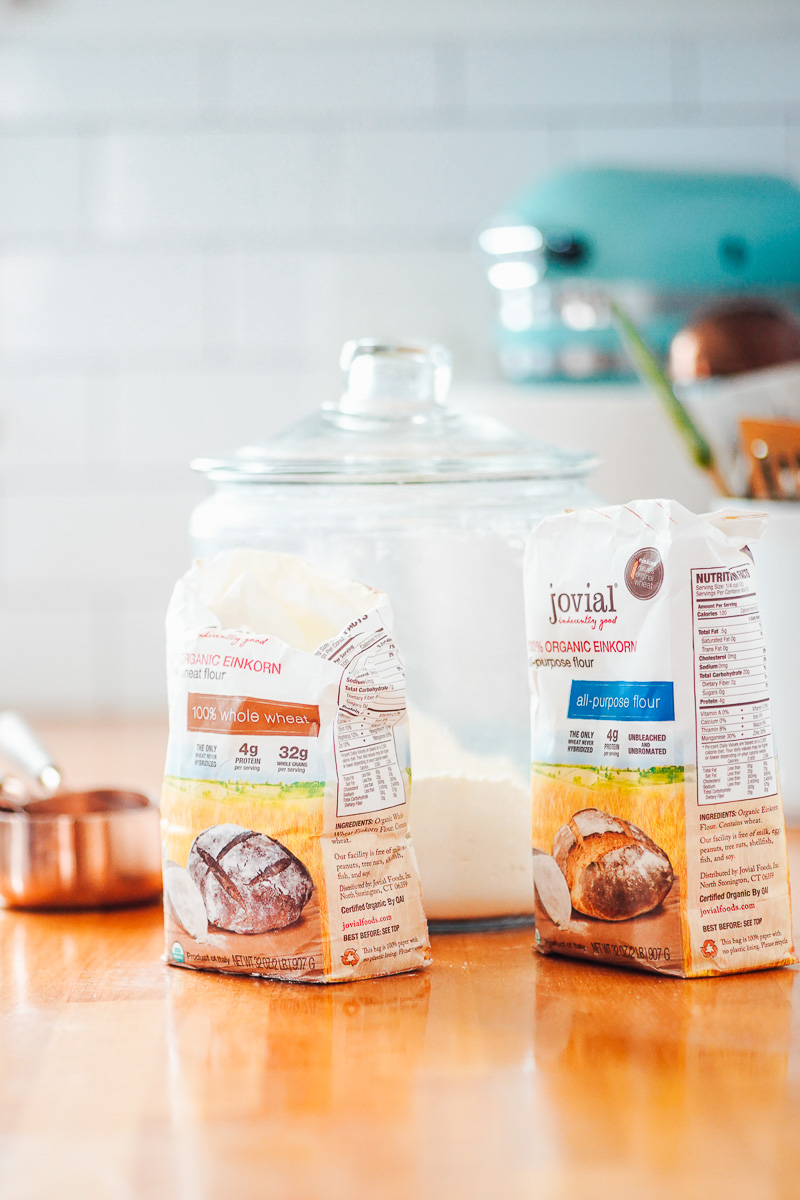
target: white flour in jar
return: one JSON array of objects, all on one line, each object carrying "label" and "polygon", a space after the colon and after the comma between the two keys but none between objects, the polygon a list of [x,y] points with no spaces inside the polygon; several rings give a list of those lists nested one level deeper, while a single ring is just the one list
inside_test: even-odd
[{"label": "white flour in jar", "polygon": [[438,721],[409,707],[413,775],[410,824],[419,867],[426,915],[432,920],[481,919],[533,913],[533,890],[530,845],[530,789],[510,760],[501,755],[485,756],[466,751]]}]

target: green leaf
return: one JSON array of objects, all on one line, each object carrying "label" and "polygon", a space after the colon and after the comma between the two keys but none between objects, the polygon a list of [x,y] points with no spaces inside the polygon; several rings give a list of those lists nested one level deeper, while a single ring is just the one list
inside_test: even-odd
[{"label": "green leaf", "polygon": [[618,328],[625,347],[636,369],[643,381],[650,386],[665,408],[687,447],[694,462],[703,469],[716,471],[716,464],[711,446],[697,427],[685,406],[677,396],[668,378],[657,359],[626,312],[613,300],[609,300],[610,309]]}]

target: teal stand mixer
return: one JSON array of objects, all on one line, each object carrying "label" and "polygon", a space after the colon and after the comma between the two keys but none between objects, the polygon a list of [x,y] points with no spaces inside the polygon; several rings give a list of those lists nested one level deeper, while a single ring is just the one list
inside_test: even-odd
[{"label": "teal stand mixer", "polygon": [[479,236],[479,243],[499,304],[495,341],[502,374],[515,381],[608,381],[632,378],[632,370],[612,320],[609,297],[625,308],[656,353],[665,358],[671,339],[696,311],[726,298],[778,301],[800,313],[800,190],[789,180],[767,175],[676,172],[576,166],[548,174],[509,204]]}]

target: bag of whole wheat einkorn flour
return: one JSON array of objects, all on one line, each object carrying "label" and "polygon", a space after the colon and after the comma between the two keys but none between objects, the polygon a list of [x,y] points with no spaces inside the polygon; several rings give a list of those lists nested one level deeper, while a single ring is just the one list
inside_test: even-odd
[{"label": "bag of whole wheat einkorn flour", "polygon": [[410,772],[403,662],[391,636],[392,614],[385,594],[323,572],[292,556],[240,549],[194,565],[175,587],[167,618],[170,732],[162,801],[166,957],[169,964],[299,981],[336,982],[414,970],[430,963],[430,949],[415,858],[407,829]]},{"label": "bag of whole wheat einkorn flour", "polygon": [[786,842],[778,770],[773,743],[768,671],[751,545],[761,536],[765,518],[729,511],[698,517],[673,501],[648,500],[604,509],[575,511],[544,520],[530,535],[525,556],[525,595],[532,705],[532,799],[536,938],[539,949],[599,962],[633,966],[671,975],[700,976],[794,964]]}]

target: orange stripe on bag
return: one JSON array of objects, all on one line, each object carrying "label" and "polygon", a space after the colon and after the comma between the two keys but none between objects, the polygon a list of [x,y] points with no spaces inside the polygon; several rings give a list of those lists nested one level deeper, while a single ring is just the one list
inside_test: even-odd
[{"label": "orange stripe on bag", "polygon": [[301,737],[318,737],[320,728],[319,706],[238,696],[230,697],[190,693],[188,697],[187,730],[191,732],[198,731],[221,733],[236,733]]}]

